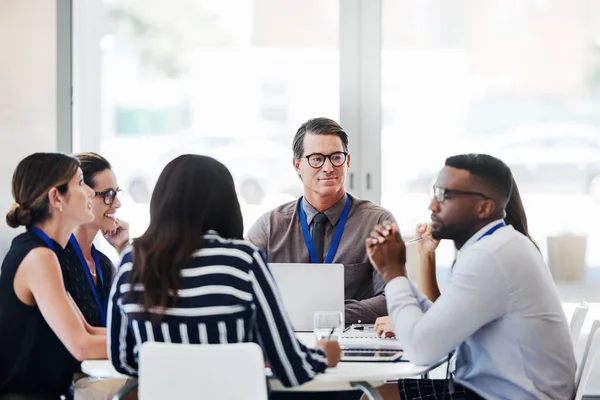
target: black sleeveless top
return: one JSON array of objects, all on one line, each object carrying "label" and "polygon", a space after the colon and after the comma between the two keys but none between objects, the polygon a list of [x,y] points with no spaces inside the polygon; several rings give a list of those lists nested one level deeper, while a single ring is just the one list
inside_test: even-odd
[{"label": "black sleeveless top", "polygon": [[[59,259],[61,266],[65,288],[70,294],[86,320],[92,326],[97,327],[101,327],[100,313],[82,265],[71,243],[68,243]],[[105,310],[107,305],[114,273],[114,268],[110,259],[103,252],[98,251],[100,264],[96,268],[102,270],[103,282],[98,278],[95,286],[97,294]]]},{"label": "black sleeveless top", "polygon": [[[37,306],[27,306],[16,297],[13,285],[14,278],[19,265],[31,250],[46,245],[34,232],[27,231],[13,239],[11,247],[4,260],[0,272],[0,395],[6,393],[58,397],[68,391],[72,379],[74,359],[46,322]],[[60,254],[63,250],[58,243],[53,243]]]},{"label": "black sleeveless top", "polygon": [[[69,242],[65,248],[59,260],[66,290],[68,291],[87,322],[92,326],[97,327],[101,327],[101,322],[100,311],[96,302],[79,258],[70,242]],[[112,263],[106,255],[98,250],[100,265],[95,268],[101,268],[103,277],[103,284],[98,277],[95,287],[100,300],[106,312],[114,272],[114,268]],[[81,364],[76,360],[72,371],[77,372],[81,372]]]}]

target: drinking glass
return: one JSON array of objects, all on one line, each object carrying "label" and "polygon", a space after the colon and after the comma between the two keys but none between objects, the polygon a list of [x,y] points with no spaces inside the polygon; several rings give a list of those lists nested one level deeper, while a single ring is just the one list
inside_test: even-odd
[{"label": "drinking glass", "polygon": [[344,321],[342,312],[332,311],[321,311],[315,312],[314,319],[314,331],[317,341],[322,340],[339,340],[344,330]]}]

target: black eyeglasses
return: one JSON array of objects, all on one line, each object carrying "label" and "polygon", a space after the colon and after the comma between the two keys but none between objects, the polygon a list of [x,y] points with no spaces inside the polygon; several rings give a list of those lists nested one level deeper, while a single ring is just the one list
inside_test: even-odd
[{"label": "black eyeglasses", "polygon": [[437,203],[442,203],[447,200],[447,196],[452,195],[468,195],[479,196],[487,200],[491,200],[491,198],[484,194],[479,192],[464,191],[444,188],[443,187],[433,186],[432,190],[430,194],[431,199],[435,199]]},{"label": "black eyeglasses", "polygon": [[95,196],[99,196],[102,197],[105,204],[111,206],[114,202],[114,201],[118,194],[122,192],[122,189],[118,188],[116,189],[109,189],[102,192],[95,192]]},{"label": "black eyeglasses", "polygon": [[327,155],[319,153],[313,153],[304,157],[307,159],[309,165],[313,168],[321,168],[324,164],[326,159],[329,159],[332,165],[336,167],[340,167],[345,163],[347,156],[348,152],[335,152]]}]

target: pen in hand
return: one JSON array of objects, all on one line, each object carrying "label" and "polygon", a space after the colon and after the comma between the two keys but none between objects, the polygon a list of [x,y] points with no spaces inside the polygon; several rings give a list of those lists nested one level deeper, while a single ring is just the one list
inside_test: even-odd
[{"label": "pen in hand", "polygon": [[423,237],[420,237],[404,242],[405,245],[411,244],[424,239]]},{"label": "pen in hand", "polygon": [[[404,242],[405,245],[408,245],[419,241],[424,239],[425,238],[421,236]],[[387,234],[390,234],[393,226],[389,225],[386,227]]]},{"label": "pen in hand", "polygon": [[334,326],[331,330],[331,331],[327,339],[328,341],[332,339],[331,338],[334,332],[335,328]]}]

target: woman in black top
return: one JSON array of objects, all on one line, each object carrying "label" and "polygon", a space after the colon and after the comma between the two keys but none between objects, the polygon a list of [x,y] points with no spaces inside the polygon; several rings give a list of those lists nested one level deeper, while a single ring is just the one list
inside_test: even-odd
[{"label": "woman in black top", "polygon": [[98,358],[106,358],[106,332],[96,330],[87,323],[65,290],[58,259],[62,254],[71,232],[78,224],[91,222],[94,217],[91,208],[92,190],[84,183],[77,159],[66,155],[55,153],[37,153],[27,157],[19,163],[13,176],[12,191],[15,203],[6,216],[7,225],[15,228],[24,225],[28,230],[14,239],[2,265],[0,283],[0,399],[58,399],[68,388],[72,379],[73,357],[79,360]]},{"label": "woman in black top", "polygon": [[106,159],[95,153],[81,153],[74,156],[79,160],[83,174],[84,182],[96,192],[92,202],[92,210],[95,216],[93,221],[76,227],[65,249],[64,256],[60,261],[66,288],[90,325],[98,327],[106,327],[106,307],[114,273],[114,266],[107,256],[95,248],[93,241],[100,230],[103,236],[116,250],[120,254],[129,241],[128,225],[125,221],[115,218],[115,212],[122,206],[117,196],[120,191],[110,164]]},{"label": "woman in black top", "polygon": [[[116,178],[108,161],[100,155],[91,152],[74,155],[79,160],[85,184],[95,191],[92,201],[92,210],[95,216],[93,221],[76,227],[60,260],[65,286],[88,323],[95,327],[106,328],[106,309],[114,273],[114,266],[107,256],[95,248],[93,241],[100,230],[105,238],[120,254],[129,241],[128,223],[116,218],[115,214],[121,203],[117,195],[120,190],[117,185]],[[126,379],[88,379],[86,375],[81,373],[80,364],[76,363],[74,370],[74,400],[95,399],[111,399],[124,383]]]}]

